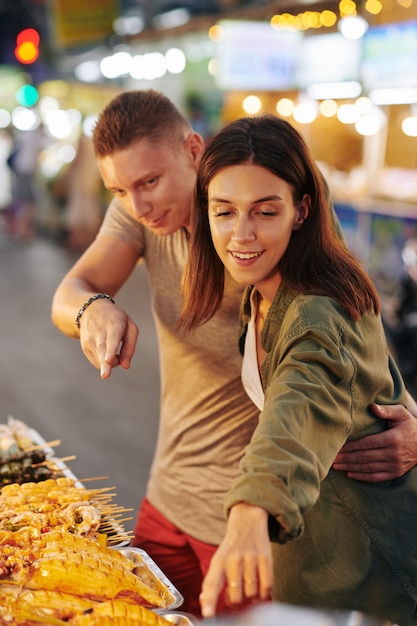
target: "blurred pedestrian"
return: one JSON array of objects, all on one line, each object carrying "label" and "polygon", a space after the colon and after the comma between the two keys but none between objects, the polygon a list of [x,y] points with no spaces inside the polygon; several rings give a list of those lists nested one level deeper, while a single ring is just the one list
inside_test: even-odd
[{"label": "blurred pedestrian", "polygon": [[38,200],[37,179],[39,164],[39,155],[46,146],[46,139],[42,125],[32,130],[15,131],[15,139],[12,151],[9,157],[8,162],[12,175],[12,198],[9,210],[9,229],[16,238],[27,241],[33,238],[36,233],[36,205]]},{"label": "blurred pedestrian", "polygon": [[0,188],[0,214],[3,218],[5,224],[3,225],[7,228],[8,209],[9,209],[12,199],[12,185],[11,178],[12,180],[11,171],[8,162],[13,146],[13,139],[11,133],[3,129],[0,129],[0,179],[1,183]]}]

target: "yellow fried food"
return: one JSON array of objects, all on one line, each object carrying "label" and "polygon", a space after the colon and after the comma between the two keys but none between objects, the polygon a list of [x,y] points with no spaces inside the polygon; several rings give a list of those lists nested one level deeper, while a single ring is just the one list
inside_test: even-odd
[{"label": "yellow fried food", "polygon": [[56,478],[35,483],[9,484],[0,489],[0,532],[5,531],[15,532],[27,527],[35,528],[43,533],[58,527],[65,528],[69,533],[78,534],[96,540],[114,545],[129,539],[117,519],[122,514],[111,504],[112,494],[100,494],[100,490],[89,490],[76,484],[75,480],[68,478]]},{"label": "yellow fried food", "polygon": [[105,602],[97,604],[91,612],[76,616],[68,622],[73,626],[94,626],[94,625],[107,626],[171,626],[171,623],[160,615],[141,606],[122,602],[123,601],[115,601]]},{"label": "yellow fried food", "polygon": [[0,585],[0,616],[8,616],[10,612],[10,609],[14,608],[19,594],[19,590],[16,586]]},{"label": "yellow fried food", "polygon": [[0,583],[15,584],[28,589],[40,589],[60,592],[99,601],[125,598],[134,603],[153,607],[166,608],[172,600],[171,594],[161,582],[155,579],[153,586],[134,573],[133,562],[119,551],[112,549],[80,536],[70,534],[64,530],[58,529],[44,534],[36,539],[36,546],[23,547],[14,545],[1,546],[0,555],[4,557],[0,562]]},{"label": "yellow fried food", "polygon": [[97,505],[93,503],[91,494],[85,489],[76,487],[73,480],[49,479],[38,483],[24,483],[16,486],[15,484],[5,486],[0,493],[0,530],[16,531],[26,527],[36,528],[44,532],[55,527],[66,527],[68,531],[85,536],[91,535],[98,532],[102,521],[101,513]]},{"label": "yellow fried food", "polygon": [[[155,615],[155,620],[142,622],[138,622],[137,617],[112,617],[109,615],[101,615],[97,616],[93,614],[80,615],[75,618],[75,620],[69,623],[75,626],[172,626],[172,624],[166,620],[162,621],[161,616],[149,611],[151,615]],[[18,626],[32,626],[32,624],[27,624],[15,625]],[[61,626],[66,626],[64,622]]]},{"label": "yellow fried food", "polygon": [[[39,626],[39,624],[48,624],[51,626],[67,626],[67,622],[62,620],[55,616],[53,611],[47,610],[43,611],[42,607],[39,608],[29,602],[21,602],[22,594],[21,590],[15,586],[2,585],[0,588],[0,623],[9,626]],[[46,600],[41,598],[42,603]],[[32,599],[36,602],[36,598]]]},{"label": "yellow fried food", "polygon": [[87,625],[116,626],[166,626],[170,624],[167,620],[145,607],[120,600],[99,602],[55,591],[35,590],[20,589],[14,586],[2,585],[0,589],[0,624],[6,624],[10,626],[32,626],[32,624],[43,624],[53,626],[83,626]]},{"label": "yellow fried food", "polygon": [[14,600],[14,610],[17,611],[43,617],[53,617],[63,620],[67,620],[92,608],[97,604],[95,601],[77,596],[60,592],[61,591],[33,590],[23,589]]}]

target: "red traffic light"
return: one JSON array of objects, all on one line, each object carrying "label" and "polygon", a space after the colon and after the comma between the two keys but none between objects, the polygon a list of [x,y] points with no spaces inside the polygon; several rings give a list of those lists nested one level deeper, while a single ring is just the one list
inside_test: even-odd
[{"label": "red traffic light", "polygon": [[39,32],[32,28],[28,28],[21,31],[17,36],[16,40],[17,46],[21,45],[26,42],[32,42],[37,48],[40,41],[40,37]]},{"label": "red traffic light", "polygon": [[16,43],[15,55],[18,61],[25,64],[30,64],[36,61],[39,55],[39,47],[40,37],[39,32],[32,28],[22,30],[17,36]]}]

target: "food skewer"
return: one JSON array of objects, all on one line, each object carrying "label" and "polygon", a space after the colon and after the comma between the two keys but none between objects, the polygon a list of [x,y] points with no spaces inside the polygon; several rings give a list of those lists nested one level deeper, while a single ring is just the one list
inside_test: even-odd
[{"label": "food skewer", "polygon": [[76,459],[76,456],[72,455],[71,456],[59,458],[50,458],[38,463],[34,463],[32,467],[39,467],[43,465],[56,465],[57,463],[61,463]]},{"label": "food skewer", "polygon": [[[117,515],[109,514],[103,511],[101,511],[102,515],[102,517],[110,519],[115,521],[118,523],[132,519],[132,517],[126,518],[121,518],[121,513]],[[127,512],[129,511],[128,509]]]},{"label": "food skewer", "polygon": [[95,494],[99,494],[97,495],[116,489],[113,485],[112,487],[107,487],[96,489],[94,489],[90,490],[90,493]]},{"label": "food skewer", "polygon": [[106,513],[104,514],[110,515],[114,517],[116,517],[127,512],[133,511],[135,509],[131,508],[117,507],[118,508],[106,507],[102,507],[102,511]]},{"label": "food skewer", "polygon": [[[111,520],[105,523],[103,521],[100,527],[100,528],[104,529],[105,528],[111,528],[112,526]],[[132,520],[133,518],[132,516],[121,519],[115,520],[118,524],[119,523]]]},{"label": "food skewer", "polygon": [[[66,477],[65,470],[70,469],[63,464],[77,458],[74,454],[59,458],[55,457],[52,449],[61,444],[61,440],[57,439],[46,442],[38,442],[36,432],[29,428],[24,423],[9,416],[7,425],[0,425],[0,493],[3,497],[3,488],[14,485],[19,486],[25,483],[41,483],[48,479],[54,480]],[[112,542],[118,539],[125,540],[129,538],[121,523],[132,520],[126,514],[133,510],[114,505],[111,500],[117,495],[113,486],[88,490],[80,479],[70,478],[75,481],[73,485],[68,484],[68,488],[81,489],[80,496],[80,502],[87,499],[97,510],[101,516],[100,531],[111,537]],[[84,482],[107,479],[107,476],[83,478]],[[57,488],[51,487],[55,494]],[[64,487],[64,482],[59,485]]]},{"label": "food skewer", "polygon": [[[77,457],[74,455],[68,455],[70,456],[59,458],[57,458],[56,461],[63,462],[72,461],[70,460],[75,460]],[[55,459],[50,459],[53,461],[55,461]]]},{"label": "food skewer", "polygon": [[101,476],[97,477],[93,477],[78,479],[81,483],[89,482],[99,480],[109,479],[109,476]]},{"label": "food skewer", "polygon": [[37,444],[24,449],[26,452],[30,452],[34,450],[42,449],[43,450],[47,448],[53,448],[58,446],[61,445],[61,440],[57,439],[49,442],[46,442],[41,444]]}]

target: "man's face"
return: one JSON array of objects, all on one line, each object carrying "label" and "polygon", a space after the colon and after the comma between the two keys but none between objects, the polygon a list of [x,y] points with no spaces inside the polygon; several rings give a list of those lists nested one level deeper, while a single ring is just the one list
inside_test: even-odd
[{"label": "man's face", "polygon": [[170,144],[153,144],[146,139],[139,140],[127,148],[97,160],[99,170],[106,188],[112,193],[128,212],[147,228],[159,235],[168,235],[183,227],[187,227],[190,215],[197,166],[203,147],[203,142],[200,136],[191,132],[185,140],[174,147]]}]

